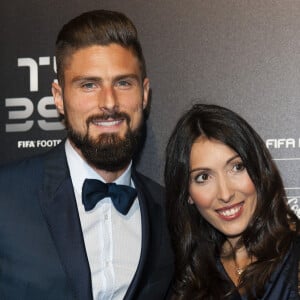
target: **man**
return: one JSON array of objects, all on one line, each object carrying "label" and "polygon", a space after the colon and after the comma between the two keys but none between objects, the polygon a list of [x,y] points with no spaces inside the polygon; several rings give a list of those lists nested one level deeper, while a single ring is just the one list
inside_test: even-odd
[{"label": "man", "polygon": [[[85,13],[66,24],[59,33],[56,45],[58,83],[53,83],[52,92],[57,109],[64,118],[67,131],[67,140],[48,153],[1,168],[0,177],[0,299],[60,300],[77,299],[81,300],[98,299],[164,299],[168,291],[173,269],[173,259],[166,227],[162,187],[135,171],[132,164],[142,137],[143,115],[148,103],[149,87],[142,51],[134,25],[127,17],[120,13],[101,10]],[[99,181],[109,183],[103,186]]]}]

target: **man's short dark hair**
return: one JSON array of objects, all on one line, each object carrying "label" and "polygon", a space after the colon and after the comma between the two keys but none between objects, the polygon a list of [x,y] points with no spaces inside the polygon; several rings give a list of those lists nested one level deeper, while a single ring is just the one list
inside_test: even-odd
[{"label": "man's short dark hair", "polygon": [[135,26],[129,18],[123,14],[119,12],[104,10],[94,10],[82,14],[69,21],[68,23],[64,25],[58,35],[56,42],[56,51],[57,73],[59,83],[63,86],[64,82],[64,71],[70,57],[76,51],[83,48],[95,45],[103,46],[115,43],[125,48],[130,49],[139,61],[142,79],[146,78],[146,70],[144,57]]}]

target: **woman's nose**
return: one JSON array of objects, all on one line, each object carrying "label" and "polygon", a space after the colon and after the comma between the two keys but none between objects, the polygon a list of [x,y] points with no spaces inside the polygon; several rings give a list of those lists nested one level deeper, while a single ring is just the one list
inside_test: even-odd
[{"label": "woman's nose", "polygon": [[218,199],[223,202],[226,203],[230,202],[234,197],[234,191],[231,184],[230,184],[229,180],[223,177],[219,179],[218,186]]}]

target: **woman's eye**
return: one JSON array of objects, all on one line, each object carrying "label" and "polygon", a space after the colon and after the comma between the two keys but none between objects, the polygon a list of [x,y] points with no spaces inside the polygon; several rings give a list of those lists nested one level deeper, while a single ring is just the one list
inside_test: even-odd
[{"label": "woman's eye", "polygon": [[209,178],[209,174],[205,173],[204,173],[197,175],[196,177],[195,175],[194,181],[198,183],[202,183],[208,180]]},{"label": "woman's eye", "polygon": [[244,164],[241,162],[236,163],[234,164],[232,169],[234,170],[232,171],[238,172],[243,171],[245,168]]}]

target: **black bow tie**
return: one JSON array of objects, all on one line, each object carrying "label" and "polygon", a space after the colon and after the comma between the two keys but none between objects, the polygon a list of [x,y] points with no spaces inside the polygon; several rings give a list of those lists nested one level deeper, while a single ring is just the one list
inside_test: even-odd
[{"label": "black bow tie", "polygon": [[115,207],[118,211],[124,215],[127,214],[133,202],[137,195],[137,193],[135,189],[131,187],[124,185],[118,185],[115,183],[104,183],[98,180],[94,179],[85,179],[82,190],[82,201],[86,211],[93,209],[97,203],[101,200],[106,197],[110,197]]}]

